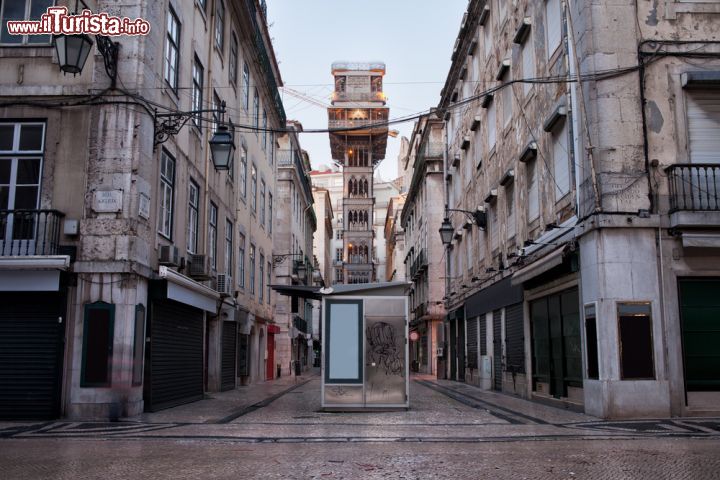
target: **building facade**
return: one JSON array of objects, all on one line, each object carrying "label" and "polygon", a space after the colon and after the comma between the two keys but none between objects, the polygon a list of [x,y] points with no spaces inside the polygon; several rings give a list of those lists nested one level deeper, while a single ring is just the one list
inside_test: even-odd
[{"label": "building facade", "polygon": [[[277,285],[312,285],[314,264],[313,257],[313,237],[316,231],[317,223],[313,206],[313,197],[309,174],[311,169],[308,154],[300,148],[298,135],[302,130],[302,126],[297,122],[288,121],[288,133],[279,136],[277,187],[278,185],[278,205],[275,214],[274,251],[273,262]],[[276,346],[277,355],[275,368],[285,374],[296,373],[307,367],[312,350],[312,302],[301,297],[280,295],[276,300],[274,319],[280,330],[277,335]]]},{"label": "building facade", "polygon": [[416,371],[436,375],[444,370],[444,321],[446,314],[444,301],[446,276],[443,245],[435,227],[441,224],[445,215],[443,198],[444,194],[444,158],[443,121],[433,116],[423,116],[416,124],[409,142],[409,147],[403,168],[409,181],[409,186],[400,217],[401,225],[404,232],[404,264],[407,280],[412,282],[409,302],[411,331],[417,332],[411,346],[411,358]]},{"label": "building facade", "polygon": [[[485,213],[484,225],[465,225],[465,215],[449,213],[457,232],[447,250],[449,275],[447,287],[449,365],[446,373],[454,379],[578,409],[603,418],[708,414],[717,411],[720,373],[716,347],[701,339],[701,331],[713,336],[720,312],[709,292],[717,290],[719,269],[717,243],[717,142],[707,133],[720,127],[717,111],[719,56],[710,25],[717,22],[720,7],[700,2],[670,2],[648,5],[630,2],[571,2],[530,0],[517,2],[471,1],[461,27],[439,109],[446,122],[446,186],[448,207]],[[693,47],[674,38],[695,42]]]},{"label": "building facade", "polygon": [[[0,54],[3,58],[0,133],[1,186],[0,294],[4,307],[0,316],[1,348],[18,352],[14,359],[1,363],[0,418],[114,418],[152,411],[203,398],[204,394],[267,378],[264,362],[272,320],[270,300],[257,291],[271,279],[253,277],[259,272],[272,275],[267,265],[272,255],[272,196],[275,187],[274,138],[267,130],[285,127],[284,113],[277,88],[282,82],[269,37],[263,5],[254,0],[185,2],[173,1],[86,1],[91,10],[147,20],[154,26],[148,36],[119,37],[116,66],[112,54],[103,57],[95,48],[78,76],[61,75],[50,37],[1,37]],[[208,143],[221,121],[248,127],[234,133],[235,153],[233,168],[225,172],[214,168]],[[34,1],[26,16],[42,12],[43,2]]]},{"label": "building facade", "polygon": [[385,157],[388,133],[387,123],[389,110],[385,105],[386,98],[382,87],[385,65],[381,63],[360,64],[337,62],[332,65],[335,87],[332,99],[332,107],[328,108],[331,152],[333,160],[342,166],[343,178],[343,283],[353,284],[374,282],[376,273],[373,258],[375,241],[374,204],[374,166]]}]

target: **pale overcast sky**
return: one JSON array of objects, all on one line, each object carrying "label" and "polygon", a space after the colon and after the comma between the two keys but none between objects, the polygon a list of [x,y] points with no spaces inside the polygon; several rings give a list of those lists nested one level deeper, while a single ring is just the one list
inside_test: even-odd
[{"label": "pale overcast sky", "polygon": [[[450,64],[450,56],[468,0],[268,0],[268,16],[271,34],[285,85],[328,104],[333,82],[330,69],[332,62],[340,60],[363,62],[376,60],[385,62],[387,70],[384,89],[387,95],[391,119],[436,107]],[[299,120],[305,128],[327,128],[327,110],[290,96],[283,97],[287,118]],[[379,167],[379,173],[385,180],[397,177],[397,158],[401,136],[409,136],[414,124],[405,123],[390,127],[400,131],[400,137],[389,138],[386,158]],[[331,163],[328,134],[301,134],[301,146],[309,152],[314,167]]]}]

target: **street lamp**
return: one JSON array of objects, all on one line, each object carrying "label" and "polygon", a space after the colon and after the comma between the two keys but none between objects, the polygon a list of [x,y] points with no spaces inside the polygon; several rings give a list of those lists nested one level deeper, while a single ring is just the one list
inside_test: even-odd
[{"label": "street lamp", "polygon": [[89,36],[85,34],[76,34],[72,35],[54,35],[53,37],[60,69],[65,73],[70,73],[74,75],[81,73],[89,55],[93,42]]},{"label": "street lamp", "polygon": [[234,141],[233,136],[226,125],[219,125],[212,138],[209,142],[213,164],[216,170],[229,170],[231,169],[236,147]]},{"label": "street lamp", "polygon": [[448,217],[445,217],[440,227],[439,231],[443,245],[448,246],[452,242],[452,238],[454,233],[454,228]]}]

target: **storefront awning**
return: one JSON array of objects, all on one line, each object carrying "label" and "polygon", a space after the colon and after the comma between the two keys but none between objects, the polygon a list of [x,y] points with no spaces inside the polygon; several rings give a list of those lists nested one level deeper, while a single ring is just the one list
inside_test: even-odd
[{"label": "storefront awning", "polygon": [[515,272],[511,278],[511,285],[519,285],[536,277],[544,273],[557,266],[562,264],[565,247],[563,246],[555,250],[536,261]]},{"label": "storefront awning", "polygon": [[218,301],[220,294],[216,291],[162,265],[159,270],[159,274],[160,278],[166,280],[166,298],[172,300],[182,303],[210,312],[216,313],[218,310]]},{"label": "storefront awning", "polygon": [[291,296],[300,297],[308,299],[320,299],[321,295],[317,292],[322,288],[318,286],[294,285],[271,285],[271,288],[280,294],[286,296]]}]

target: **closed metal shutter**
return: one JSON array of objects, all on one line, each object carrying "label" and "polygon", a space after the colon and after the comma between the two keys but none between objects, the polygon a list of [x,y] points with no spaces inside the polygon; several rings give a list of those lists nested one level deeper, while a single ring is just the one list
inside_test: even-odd
[{"label": "closed metal shutter", "polygon": [[236,375],[235,371],[236,357],[236,345],[237,323],[228,321],[223,322],[222,339],[221,381],[221,391],[231,390],[235,388]]},{"label": "closed metal shutter", "polygon": [[689,392],[697,391],[714,392],[720,391],[720,300],[717,295],[720,290],[720,279],[704,279],[694,278],[679,280],[680,300],[680,307],[686,387]]},{"label": "closed metal shutter", "polygon": [[479,333],[480,343],[479,348],[481,356],[487,356],[487,323],[486,316],[483,314],[479,319],[479,329],[480,335]]},{"label": "closed metal shutter", "polygon": [[511,372],[520,373],[525,373],[524,340],[523,304],[517,304],[506,308],[505,325],[506,361],[506,370]]},{"label": "closed metal shutter", "polygon": [[720,148],[720,137],[717,133],[720,129],[720,93],[715,90],[698,90],[688,92],[687,99],[688,131],[690,159],[691,163],[720,163],[718,155]]},{"label": "closed metal shutter", "polygon": [[60,389],[62,373],[63,344],[65,319],[63,294],[55,292],[1,292],[0,297],[0,377],[0,420],[32,420],[57,418],[60,413]]},{"label": "closed metal shutter", "polygon": [[478,318],[473,318],[467,321],[467,364],[468,368],[477,369],[478,367],[478,340],[477,336],[478,322]]},{"label": "closed metal shutter", "polygon": [[501,325],[502,319],[502,310],[496,310],[493,314],[493,380],[493,388],[496,390],[502,390],[502,370],[501,366],[502,360],[502,329]]},{"label": "closed metal shutter", "polygon": [[170,301],[155,301],[152,305],[151,321],[150,362],[150,377],[148,411],[155,411],[198,400],[203,398],[203,312],[196,308]]}]

